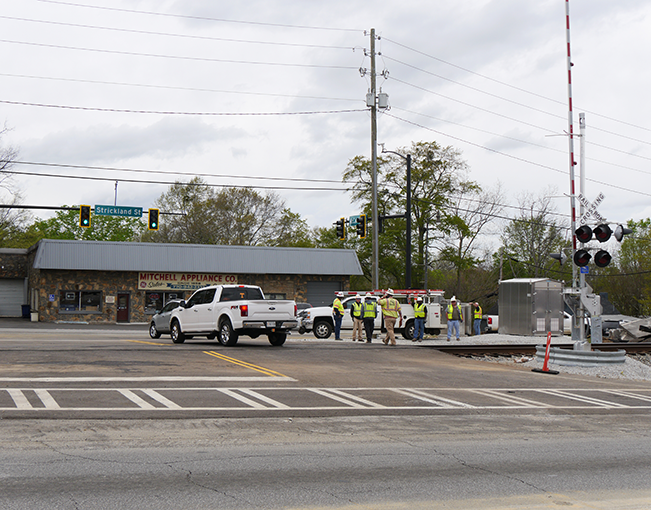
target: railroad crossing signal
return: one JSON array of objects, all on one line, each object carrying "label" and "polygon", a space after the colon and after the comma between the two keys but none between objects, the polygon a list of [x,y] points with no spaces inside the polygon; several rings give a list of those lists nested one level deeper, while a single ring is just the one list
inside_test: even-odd
[{"label": "railroad crossing signal", "polygon": [[153,208],[148,209],[148,230],[152,230],[157,231],[159,230],[159,209]]},{"label": "railroad crossing signal", "polygon": [[85,228],[89,228],[91,225],[91,205],[81,205],[80,207],[79,226]]},{"label": "railroad crossing signal", "polygon": [[[576,229],[575,234],[576,238],[582,243],[586,243],[592,240],[593,238],[602,243],[609,241],[613,235],[613,231],[608,223],[603,223],[592,229],[588,225],[583,225]],[[574,259],[575,265],[582,267],[586,266],[592,258],[589,252],[590,248],[583,248],[575,252]],[[613,258],[606,250],[600,249],[595,253],[594,262],[597,267],[605,267],[609,265]],[[614,237],[618,242],[622,242],[623,237],[628,234],[632,233],[632,230],[619,225],[615,228]]]}]

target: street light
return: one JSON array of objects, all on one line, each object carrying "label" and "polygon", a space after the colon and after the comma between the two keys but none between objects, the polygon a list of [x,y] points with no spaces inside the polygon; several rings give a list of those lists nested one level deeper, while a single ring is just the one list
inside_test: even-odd
[{"label": "street light", "polygon": [[405,277],[406,285],[406,289],[411,289],[411,210],[411,155],[409,154],[405,156],[399,153],[385,149],[384,144],[380,144],[382,147],[382,153],[392,153],[406,160],[407,169],[406,170],[406,211],[405,215],[406,221],[406,272]]}]

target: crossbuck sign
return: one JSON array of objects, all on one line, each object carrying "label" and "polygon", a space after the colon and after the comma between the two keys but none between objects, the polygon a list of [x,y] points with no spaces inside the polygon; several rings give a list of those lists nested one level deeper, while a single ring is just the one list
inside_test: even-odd
[{"label": "crossbuck sign", "polygon": [[597,210],[597,208],[604,199],[605,197],[603,193],[599,193],[598,197],[591,203],[581,194],[578,195],[578,199],[583,206],[585,207],[585,211],[579,221],[579,225],[584,223],[591,217],[595,219],[600,222],[605,222],[605,218],[602,217]]}]

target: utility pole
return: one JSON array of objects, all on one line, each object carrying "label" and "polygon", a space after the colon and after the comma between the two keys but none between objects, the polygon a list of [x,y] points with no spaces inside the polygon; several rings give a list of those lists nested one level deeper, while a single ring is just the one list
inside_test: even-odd
[{"label": "utility pole", "polygon": [[[377,128],[376,73],[375,30],[373,27],[370,32],[371,86],[370,93],[372,97],[371,114],[371,148],[372,170],[372,256],[372,271],[373,289],[379,289],[379,229],[377,191]],[[370,103],[367,98],[367,105]]]}]

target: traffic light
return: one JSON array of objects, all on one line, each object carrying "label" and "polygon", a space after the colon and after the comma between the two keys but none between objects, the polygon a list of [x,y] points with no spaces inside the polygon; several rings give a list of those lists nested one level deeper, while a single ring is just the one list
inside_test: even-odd
[{"label": "traffic light", "polygon": [[345,240],[346,238],[346,226],[345,217],[344,219],[343,217],[336,221],[336,234],[338,239],[341,240]]},{"label": "traffic light", "polygon": [[81,205],[80,207],[79,226],[85,228],[89,228],[91,225],[91,206],[87,205]]},{"label": "traffic light", "polygon": [[152,230],[156,231],[159,230],[159,209],[151,208],[148,211],[148,230]]},{"label": "traffic light", "polygon": [[563,266],[567,260],[567,255],[563,252],[559,253],[554,253],[550,254],[550,257],[554,259],[559,261],[560,266]]},{"label": "traffic light", "polygon": [[592,257],[587,250],[581,249],[582,250],[577,250],[574,256],[574,262],[577,266],[582,267],[587,266]]},{"label": "traffic light", "polygon": [[358,217],[357,226],[357,235],[362,239],[366,238],[367,228],[367,217],[364,213]]}]

